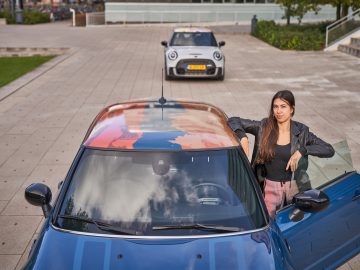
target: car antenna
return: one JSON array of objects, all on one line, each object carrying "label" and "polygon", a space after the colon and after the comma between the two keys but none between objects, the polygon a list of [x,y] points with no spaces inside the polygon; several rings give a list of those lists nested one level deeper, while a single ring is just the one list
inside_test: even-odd
[{"label": "car antenna", "polygon": [[162,92],[160,100],[159,98],[159,102],[162,106],[163,105],[165,104],[167,100],[164,98],[163,91],[163,76],[164,72],[162,68]]},{"label": "car antenna", "polygon": [[162,111],[162,121],[163,119],[163,106],[166,102],[167,101],[164,97],[163,92],[163,76],[164,72],[162,67],[162,84],[161,88],[162,88],[161,98],[159,100],[160,105],[161,103]]}]

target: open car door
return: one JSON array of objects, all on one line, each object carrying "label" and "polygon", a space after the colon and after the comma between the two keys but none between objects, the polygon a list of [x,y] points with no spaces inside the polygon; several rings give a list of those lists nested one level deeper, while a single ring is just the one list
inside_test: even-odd
[{"label": "open car door", "polygon": [[290,253],[290,260],[295,269],[334,269],[360,252],[360,175],[352,169],[350,152],[345,141],[334,145],[335,153],[334,157],[327,159],[312,158],[309,162],[309,167],[308,171],[311,181],[312,187],[317,189],[297,194],[294,199],[296,202],[278,211],[276,215],[276,222],[283,234]]}]

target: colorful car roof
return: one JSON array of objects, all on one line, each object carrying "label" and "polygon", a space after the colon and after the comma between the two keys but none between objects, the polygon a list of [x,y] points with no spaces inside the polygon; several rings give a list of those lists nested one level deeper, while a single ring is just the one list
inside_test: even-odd
[{"label": "colorful car roof", "polygon": [[83,145],[90,147],[110,149],[163,149],[170,150],[193,149],[202,149],[233,147],[239,145],[238,139],[227,125],[227,118],[224,112],[214,106],[203,103],[180,101],[167,101],[163,106],[157,101],[134,101],[132,102],[125,102],[112,105],[106,108],[97,116],[86,134]]},{"label": "colorful car roof", "polygon": [[174,32],[212,32],[211,29],[207,28],[193,27],[181,27],[183,28],[178,28],[174,29]]}]

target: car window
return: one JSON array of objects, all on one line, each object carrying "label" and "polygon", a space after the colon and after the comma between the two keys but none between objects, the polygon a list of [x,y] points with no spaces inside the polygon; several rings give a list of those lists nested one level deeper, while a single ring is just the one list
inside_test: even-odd
[{"label": "car window", "polygon": [[[91,149],[86,149],[82,156],[72,179],[59,214],[84,217],[102,221],[118,227],[139,231],[144,235],[194,235],[215,233],[210,230],[183,229],[179,230],[153,230],[153,226],[159,226],[185,224],[207,224],[240,228],[245,231],[263,227],[266,223],[254,186],[242,157],[239,149],[231,149],[203,151],[152,152],[132,151],[106,151]],[[67,229],[94,232],[98,232],[94,225],[77,221],[58,218],[58,225]]]},{"label": "car window", "polygon": [[312,188],[317,188],[331,182],[334,179],[348,172],[354,171],[351,156],[350,149],[346,140],[344,140],[332,145],[335,151],[335,155],[330,158],[321,158],[309,156],[309,166],[307,172]]},{"label": "car window", "polygon": [[349,172],[356,171],[353,167],[352,162],[350,150],[347,142],[348,141],[344,140],[339,142],[332,145],[335,151],[334,157],[328,158],[321,158],[313,156],[308,156],[308,162],[305,161],[305,159],[300,159],[299,163],[299,167],[294,175],[294,179],[295,179],[300,192],[311,189],[320,189],[332,183],[334,179],[335,179]]},{"label": "car window", "polygon": [[172,38],[170,42],[170,46],[218,46],[215,38],[213,34],[214,33],[208,32],[175,32],[172,37]]}]

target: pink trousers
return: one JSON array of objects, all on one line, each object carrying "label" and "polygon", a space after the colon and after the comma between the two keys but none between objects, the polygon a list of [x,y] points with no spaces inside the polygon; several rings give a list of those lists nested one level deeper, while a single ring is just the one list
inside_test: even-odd
[{"label": "pink trousers", "polygon": [[282,202],[283,193],[285,193],[286,197],[286,201],[287,203],[291,203],[293,196],[299,192],[299,190],[295,180],[283,182],[273,181],[266,179],[265,180],[265,203],[269,213],[270,217],[274,217],[277,209],[280,206]]}]

